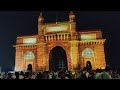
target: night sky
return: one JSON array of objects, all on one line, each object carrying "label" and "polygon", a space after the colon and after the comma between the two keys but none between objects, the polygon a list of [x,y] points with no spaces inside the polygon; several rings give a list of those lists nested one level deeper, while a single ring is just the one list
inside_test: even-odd
[{"label": "night sky", "polygon": [[[16,41],[16,37],[19,36],[30,35],[37,34],[37,24],[38,18],[40,11],[0,11],[0,51],[0,64],[3,68],[5,67],[9,67],[14,68],[15,60],[15,48],[12,47],[12,45],[15,45]],[[105,38],[107,39],[105,45],[105,51],[107,64],[109,64],[112,66],[120,66],[120,58],[119,60],[120,54],[120,32],[120,11],[75,11],[76,16],[77,28],[78,31],[86,29],[93,29],[98,28],[102,29],[103,33],[103,38]],[[65,21],[69,19],[69,11],[43,11],[44,22],[55,22],[57,16],[57,21]]]}]

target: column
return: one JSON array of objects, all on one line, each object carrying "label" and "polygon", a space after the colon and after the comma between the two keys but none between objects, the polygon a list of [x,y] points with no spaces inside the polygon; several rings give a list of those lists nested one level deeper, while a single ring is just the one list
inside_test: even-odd
[{"label": "column", "polygon": [[45,36],[46,42],[47,40],[47,36]]},{"label": "column", "polygon": [[78,41],[74,40],[76,41],[71,41],[71,51],[70,49],[71,55],[71,59],[72,69],[77,70],[79,67],[79,60],[78,62],[79,58],[78,45]]},{"label": "column", "polygon": [[68,39],[68,33],[67,35],[67,41]]},{"label": "column", "polygon": [[54,40],[56,41],[56,37],[57,38],[55,34],[54,36]]},{"label": "column", "polygon": [[65,39],[65,33],[64,35],[64,41]]},{"label": "column", "polygon": [[43,70],[43,53],[44,47],[42,46],[44,46],[43,42],[39,42],[41,43],[38,43],[37,52],[37,65],[36,70],[38,71]]},{"label": "column", "polygon": [[51,39],[53,42],[53,35],[51,35]]},{"label": "column", "polygon": [[62,36],[62,34],[60,34],[61,38],[61,41],[63,39]]},{"label": "column", "polygon": [[59,41],[59,34],[57,34],[57,38]]},{"label": "column", "polygon": [[[96,67],[94,68],[101,68],[106,67],[105,56],[104,49],[104,45],[99,43],[101,42],[100,40],[98,45],[95,45],[95,55]],[[103,40],[102,40],[103,42],[105,41]]]},{"label": "column", "polygon": [[50,41],[50,35],[48,35],[48,41]]},{"label": "column", "polygon": [[46,70],[46,44],[44,42],[43,47],[43,70]]},{"label": "column", "polygon": [[23,71],[24,69],[24,63],[25,65],[24,60],[24,56],[23,49],[17,49],[17,48],[16,46],[16,50],[15,61],[15,71]]}]

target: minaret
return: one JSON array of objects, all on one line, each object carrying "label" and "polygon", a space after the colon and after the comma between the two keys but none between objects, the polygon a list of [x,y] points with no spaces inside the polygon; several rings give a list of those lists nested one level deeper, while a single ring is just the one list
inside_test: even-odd
[{"label": "minaret", "polygon": [[37,46],[37,54],[36,63],[37,61],[36,68],[37,66],[36,71],[43,70],[45,66],[44,67],[45,58],[44,60],[45,56],[45,52],[44,54],[45,49],[44,38],[44,30],[43,26],[44,28],[43,21],[43,17],[41,12],[38,18],[38,33],[39,37],[38,35]]},{"label": "minaret", "polygon": [[76,39],[75,33],[76,34],[77,33],[76,30],[76,24],[75,19],[75,15],[72,10],[71,12],[70,10],[69,19],[70,27],[70,31],[72,35],[71,34],[71,39]]},{"label": "minaret", "polygon": [[43,23],[43,21],[42,12],[41,12],[38,18],[38,23],[39,25]]},{"label": "minaret", "polygon": [[74,22],[75,20],[75,15],[72,10],[71,12],[70,10],[69,18],[69,22]]},{"label": "minaret", "polygon": [[72,10],[69,15],[69,19],[70,29],[70,35],[71,33],[70,37],[71,35],[70,47],[71,61],[71,69],[75,70],[79,70],[80,65],[79,58],[79,46],[78,48],[79,43],[77,42],[79,42],[77,38],[78,34],[76,31],[76,24],[75,19],[75,15]]},{"label": "minaret", "polygon": [[39,35],[43,34],[43,19],[42,14],[41,12],[38,18],[38,33]]}]

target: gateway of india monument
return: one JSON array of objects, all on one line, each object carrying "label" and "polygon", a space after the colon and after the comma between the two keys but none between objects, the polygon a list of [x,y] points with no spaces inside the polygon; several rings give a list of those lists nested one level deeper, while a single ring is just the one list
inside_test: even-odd
[{"label": "gateway of india monument", "polygon": [[22,71],[27,70],[28,65],[32,65],[32,70],[35,71],[46,70],[44,71],[55,70],[65,69],[68,70],[79,70],[85,67],[87,61],[90,61],[93,69],[102,68],[103,70],[106,66],[105,56],[104,47],[105,39],[102,38],[102,33],[100,29],[84,30],[79,30],[81,31],[76,30],[75,14],[71,11],[69,15],[69,20],[67,21],[48,23],[44,23],[44,18],[41,13],[40,16],[38,18],[38,34],[29,36],[18,36],[16,39],[16,45],[14,45],[16,51],[15,54],[15,71]]}]

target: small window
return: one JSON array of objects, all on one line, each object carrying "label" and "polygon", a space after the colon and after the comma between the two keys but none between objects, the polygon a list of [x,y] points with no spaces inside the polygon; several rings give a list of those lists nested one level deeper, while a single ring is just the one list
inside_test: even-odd
[{"label": "small window", "polygon": [[92,50],[88,48],[87,48],[83,51],[82,56],[87,57],[93,57],[94,55]]},{"label": "small window", "polygon": [[24,58],[26,60],[31,60],[35,59],[35,56],[33,52],[28,51],[28,52],[25,53]]}]

